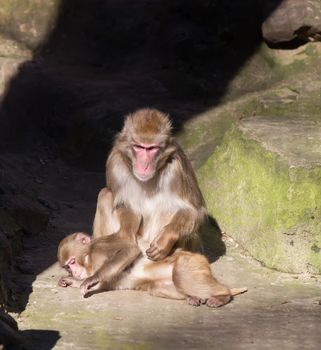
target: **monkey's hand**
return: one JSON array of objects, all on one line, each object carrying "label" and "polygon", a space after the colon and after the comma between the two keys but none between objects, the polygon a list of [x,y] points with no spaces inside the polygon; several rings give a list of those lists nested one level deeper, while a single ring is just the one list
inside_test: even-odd
[{"label": "monkey's hand", "polygon": [[87,293],[88,293],[90,289],[98,283],[100,282],[100,279],[96,276],[95,275],[85,279],[84,281],[80,286],[80,291],[82,296],[85,297]]},{"label": "monkey's hand", "polygon": [[160,234],[151,242],[150,247],[150,248],[146,250],[147,257],[151,260],[156,261],[160,260],[168,256],[174,245],[177,241],[179,237],[180,236],[176,233],[172,231],[165,231]]},{"label": "monkey's hand", "polygon": [[74,287],[79,287],[79,285],[77,286],[76,283],[77,285],[76,281],[77,282],[74,278],[70,276],[65,276],[67,277],[61,277],[58,282],[58,285],[61,287],[67,287],[69,286]]}]

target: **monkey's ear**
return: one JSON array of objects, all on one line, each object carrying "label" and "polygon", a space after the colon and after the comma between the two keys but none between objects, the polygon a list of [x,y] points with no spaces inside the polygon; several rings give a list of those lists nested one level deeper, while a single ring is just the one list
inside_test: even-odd
[{"label": "monkey's ear", "polygon": [[79,242],[83,244],[90,244],[91,240],[91,237],[85,233],[81,232],[78,232],[75,237],[75,239]]}]

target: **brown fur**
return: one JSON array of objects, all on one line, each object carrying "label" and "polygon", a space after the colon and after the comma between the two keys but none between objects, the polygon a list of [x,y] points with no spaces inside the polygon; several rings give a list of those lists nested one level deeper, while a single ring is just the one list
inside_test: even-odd
[{"label": "brown fur", "polygon": [[[81,243],[81,234],[77,233],[68,236],[59,244],[57,256],[59,262],[62,267],[66,267],[71,276],[64,277],[59,280],[59,285],[65,287],[70,285],[74,287],[80,287],[83,296],[94,286],[99,283],[101,284],[100,288],[105,289],[107,285],[111,283],[133,262],[134,262],[141,253],[138,247],[133,240],[120,237],[119,234],[112,234],[108,236],[90,240],[85,243]],[[76,278],[73,274],[72,266],[67,266],[68,262],[71,258],[75,258],[76,262],[72,265],[76,265],[77,271],[82,271],[82,278]]]},{"label": "brown fur", "polygon": [[[127,141],[128,134],[131,133],[133,139],[137,142],[147,143],[151,143],[155,141],[161,142],[163,135],[165,136],[170,135],[171,131],[171,123],[167,115],[156,110],[152,109],[145,108],[137,111],[137,112],[128,115],[125,122],[123,130],[120,136],[120,139],[123,138]],[[159,135],[159,139],[155,138]]]},{"label": "brown fur", "polygon": [[[58,256],[61,266],[65,266],[70,257],[75,257],[81,266],[86,272],[86,279],[82,281],[76,280],[71,276],[60,278],[59,285],[65,287],[69,285],[80,287],[83,295],[87,294],[94,285],[99,284],[99,290],[110,289],[133,289],[145,291],[154,296],[176,299],[186,299],[189,304],[196,306],[205,303],[210,307],[218,307],[230,302],[233,293],[230,289],[216,280],[213,276],[207,259],[202,255],[177,249],[172,256],[166,258],[162,261],[155,262],[151,261],[145,264],[143,270],[136,276],[130,265],[139,256],[140,251],[133,241],[122,238],[116,233],[103,238],[94,239],[91,243],[85,244],[86,248],[79,249],[79,234],[72,234],[61,242],[58,249]],[[234,290],[234,295],[242,293],[247,289]],[[77,253],[82,254],[77,257]]]},{"label": "brown fur", "polygon": [[[205,204],[197,183],[193,169],[185,154],[173,138],[171,131],[171,123],[167,115],[155,109],[142,109],[128,116],[125,121],[123,129],[116,138],[113,148],[107,160],[106,167],[106,174],[108,186],[113,196],[113,202],[104,201],[103,196],[99,195],[93,230],[95,238],[110,233],[106,220],[114,221],[112,213],[113,208],[122,207],[128,209],[127,214],[131,211],[131,217],[136,216],[143,219],[140,234],[137,238],[139,246],[148,256],[152,260],[156,261],[162,259],[170,254],[174,246],[184,247],[186,242],[197,241],[197,231],[200,223],[206,215]],[[146,181],[142,181],[135,176],[134,171],[136,164],[136,155],[132,148],[133,143],[143,144],[145,147],[156,144],[159,148],[150,164],[151,170],[150,178]]]},{"label": "brown fur", "polygon": [[70,255],[70,251],[73,251],[75,256],[82,260],[85,255],[88,254],[88,246],[81,244],[80,240],[76,238],[80,235],[85,233],[81,232],[76,232],[64,238],[60,243],[58,247],[58,252],[57,257],[62,267],[66,261],[67,261]]}]

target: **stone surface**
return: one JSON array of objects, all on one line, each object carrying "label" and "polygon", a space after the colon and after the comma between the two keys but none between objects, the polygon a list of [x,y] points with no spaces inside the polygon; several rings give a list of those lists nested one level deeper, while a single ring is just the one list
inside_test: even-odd
[{"label": "stone surface", "polygon": [[251,138],[260,143],[267,150],[277,154],[287,162],[289,168],[308,167],[321,166],[321,120],[310,120],[291,117],[266,117],[262,118],[258,117],[245,119],[241,120],[238,125],[240,130]]},{"label": "stone surface", "polygon": [[[262,33],[265,40],[271,44],[279,44],[293,42],[301,43],[309,41],[320,41],[321,37],[321,5],[319,0],[285,0],[280,3],[276,9],[262,24]],[[271,3],[276,3],[272,1]]]},{"label": "stone surface", "polygon": [[24,45],[33,49],[37,47],[47,38],[54,26],[61,0],[14,0],[8,1],[4,0],[0,0],[0,29],[2,33],[6,33],[8,38],[12,38]]},{"label": "stone surface", "polygon": [[[297,276],[290,276],[263,268],[245,258],[240,258],[238,250],[229,249],[228,255],[212,265],[217,277],[233,286],[247,286],[249,291],[233,300],[230,304],[218,309],[211,309],[205,306],[193,307],[184,302],[153,297],[142,292],[126,291],[116,291],[98,294],[86,299],[82,298],[78,289],[64,289],[57,287],[57,280],[63,273],[56,264],[37,277],[26,309],[18,318],[19,327],[33,346],[30,348],[46,349],[46,344],[51,343],[52,349],[111,349],[135,350],[150,349],[156,350],[171,349],[259,349],[275,349],[282,345],[282,349],[290,350],[296,349],[299,343],[301,349],[317,350],[321,341],[320,326],[320,285],[315,278],[302,279]],[[51,336],[35,337],[27,332],[31,329],[52,331]]]},{"label": "stone surface", "polygon": [[231,235],[254,257],[269,267],[289,272],[304,272],[321,273],[321,223],[321,190],[320,186],[321,174],[321,122],[291,117],[269,117],[261,118],[257,117],[242,120],[228,132],[223,143],[213,154],[198,173],[210,212],[217,221],[221,229]]}]

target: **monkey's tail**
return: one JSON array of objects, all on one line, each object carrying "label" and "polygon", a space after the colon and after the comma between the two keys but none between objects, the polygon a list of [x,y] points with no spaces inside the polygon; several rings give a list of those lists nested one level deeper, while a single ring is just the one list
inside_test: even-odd
[{"label": "monkey's tail", "polygon": [[231,293],[232,297],[233,296],[237,295],[242,294],[248,291],[248,288],[244,287],[240,288],[232,288],[230,289]]}]

